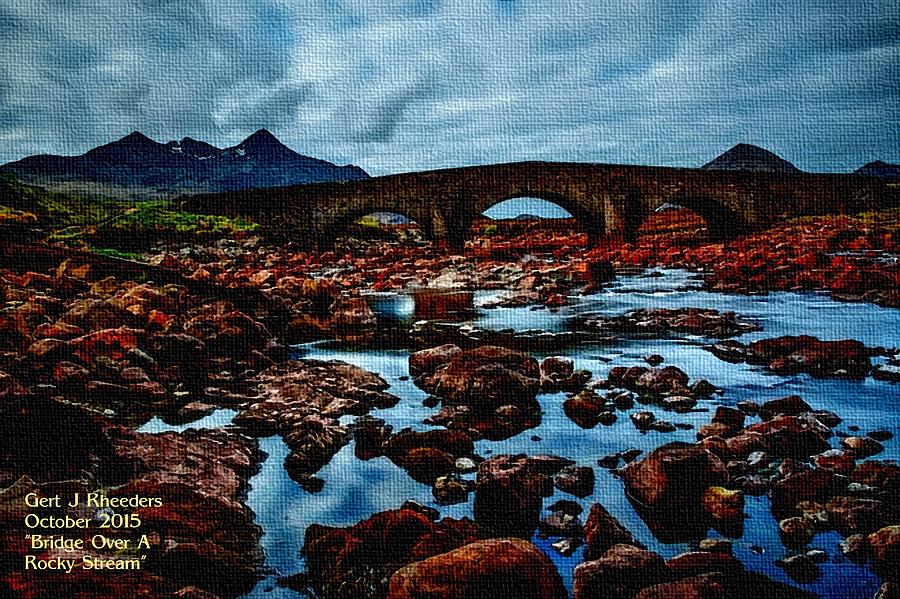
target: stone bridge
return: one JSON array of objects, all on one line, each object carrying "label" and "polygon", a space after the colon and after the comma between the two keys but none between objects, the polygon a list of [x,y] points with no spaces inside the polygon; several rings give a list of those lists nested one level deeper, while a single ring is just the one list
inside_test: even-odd
[{"label": "stone bridge", "polygon": [[830,213],[854,213],[879,207],[886,204],[889,191],[880,180],[856,175],[795,173],[762,173],[659,167],[573,163],[521,162],[398,174],[355,181],[294,186],[195,196],[183,199],[183,208],[194,212],[242,215],[277,228],[298,241],[321,248],[327,246],[351,223],[372,212],[394,212],[416,221],[432,239],[460,249],[470,233],[472,222],[493,205],[517,197],[535,197],[555,203],[572,214],[594,240],[606,235],[633,240],[642,222],[662,204],[674,204],[696,211],[707,223],[711,235],[720,239],[794,216]]}]

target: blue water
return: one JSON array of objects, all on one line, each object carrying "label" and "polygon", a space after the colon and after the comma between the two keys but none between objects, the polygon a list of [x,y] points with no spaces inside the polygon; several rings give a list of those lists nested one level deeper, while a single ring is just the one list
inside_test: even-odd
[{"label": "blue water", "polygon": [[[565,329],[569,318],[589,313],[616,314],[645,307],[701,307],[731,310],[762,325],[764,330],[739,337],[743,341],[789,334],[810,334],[825,339],[854,338],[871,345],[894,347],[900,344],[900,311],[867,304],[836,303],[820,293],[773,293],[766,295],[725,295],[701,291],[697,277],[682,271],[662,271],[663,277],[623,276],[603,292],[582,298],[554,313],[523,308],[481,310],[471,324],[484,328]],[[282,441],[275,437],[262,440],[262,448],[270,455],[254,479],[248,501],[265,533],[262,540],[269,566],[278,574],[291,574],[303,568],[299,554],[305,529],[313,522],[339,526],[350,525],[378,511],[398,507],[406,498],[437,507],[444,516],[472,515],[472,502],[446,507],[435,505],[429,487],[414,481],[384,457],[362,462],[354,457],[351,442],[317,475],[326,481],[323,492],[309,495],[289,479],[281,465],[287,451]],[[895,415],[900,409],[900,386],[873,380],[813,379],[805,375],[786,377],[769,374],[757,367],[721,362],[702,348],[702,337],[658,340],[629,340],[611,345],[583,346],[560,352],[602,379],[613,366],[643,364],[642,357],[650,353],[662,354],[668,364],[680,367],[694,380],[703,377],[725,390],[724,395],[697,406],[713,411],[718,403],[732,405],[745,398],[760,401],[791,394],[801,394],[814,408],[832,410],[845,419],[839,430],[855,423],[865,431],[883,427],[900,436]],[[479,454],[520,453],[556,453],[593,467],[598,478],[594,495],[580,501],[586,510],[597,500],[629,528],[638,539],[667,558],[689,549],[686,543],[663,543],[656,539],[625,498],[620,481],[595,464],[598,457],[635,447],[647,452],[667,441],[695,441],[695,430],[679,430],[673,433],[639,433],[624,414],[614,426],[583,430],[572,423],[562,412],[563,393],[538,396],[544,412],[540,426],[502,442],[480,441],[475,444]],[[322,343],[297,347],[303,357],[343,360],[380,374],[402,400],[393,408],[372,412],[398,429],[405,427],[427,430],[422,420],[437,410],[420,404],[427,395],[406,379],[408,351],[341,350]],[[772,562],[789,554],[781,545],[767,499],[747,497],[744,534],[734,541],[736,555],[749,567],[789,583],[789,578]],[[868,569],[843,559],[837,547],[839,534],[819,534],[812,546],[827,552],[830,560],[821,566],[822,577],[803,588],[828,597],[850,599],[872,597],[880,582]],[[535,538],[535,543],[549,555],[570,587],[573,567],[582,560],[582,550],[565,559],[549,546],[550,541]],[[710,421],[710,411],[675,414],[644,405],[663,419],[700,426]],[[275,587],[272,576],[263,581],[248,597],[297,597],[295,592]],[[898,441],[888,441],[878,459],[900,458]],[[218,426],[217,413],[189,426]],[[475,304],[483,303],[497,294],[481,293]],[[545,505],[570,496],[557,492]],[[169,430],[160,422],[152,421],[152,430]],[[750,548],[763,547],[761,555]]]}]

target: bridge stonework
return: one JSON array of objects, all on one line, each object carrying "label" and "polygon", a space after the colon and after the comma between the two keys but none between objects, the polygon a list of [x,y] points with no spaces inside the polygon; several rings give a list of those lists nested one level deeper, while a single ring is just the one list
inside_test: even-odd
[{"label": "bridge stonework", "polygon": [[519,197],[535,197],[550,201],[569,211],[594,240],[606,236],[634,239],[642,222],[662,204],[673,204],[694,210],[704,218],[713,237],[725,238],[795,216],[832,213],[855,213],[896,203],[896,193],[879,180],[855,175],[795,173],[759,173],[642,166],[571,163],[521,162],[400,174],[346,182],[282,187],[188,197],[181,202],[184,208],[193,212],[242,215],[282,230],[302,243],[319,248],[328,247],[352,221],[374,212],[394,212],[416,221],[427,235],[454,248],[462,248],[474,220],[494,204]]}]

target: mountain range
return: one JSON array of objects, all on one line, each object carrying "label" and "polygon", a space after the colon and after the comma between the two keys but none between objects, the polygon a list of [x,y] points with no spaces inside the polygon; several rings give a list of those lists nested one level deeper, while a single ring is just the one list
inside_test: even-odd
[{"label": "mountain range", "polygon": [[147,197],[169,197],[184,193],[205,193],[332,181],[365,179],[369,175],[357,165],[339,166],[329,162],[299,154],[283,144],[269,131],[261,128],[237,145],[222,149],[205,142],[188,138],[161,144],[138,132],[134,132],[116,141],[98,147],[78,156],[36,155],[0,166],[0,173],[14,173],[22,182],[62,190],[71,190],[108,196]]},{"label": "mountain range", "polygon": [[[222,149],[205,142],[186,137],[179,141],[157,142],[139,132],[134,132],[120,139],[98,147],[78,156],[36,155],[0,166],[0,174],[14,174],[23,183],[42,186],[52,190],[74,192],[86,195],[140,199],[173,197],[181,194],[222,192],[311,183],[365,179],[370,176],[361,168],[353,165],[341,166],[297,153],[282,143],[269,131],[261,128],[237,145]],[[740,143],[699,168],[707,170],[789,173],[801,172],[792,163],[761,147]],[[900,166],[875,160],[858,169],[855,174],[886,178],[900,178]]]},{"label": "mountain range", "polygon": [[[757,172],[794,173],[802,172],[796,166],[772,152],[755,145],[741,143],[734,146],[711,161],[699,167],[704,170],[719,170]],[[895,179],[900,178],[900,165],[887,163],[879,160],[870,162],[856,170],[854,174],[887,179]]]}]

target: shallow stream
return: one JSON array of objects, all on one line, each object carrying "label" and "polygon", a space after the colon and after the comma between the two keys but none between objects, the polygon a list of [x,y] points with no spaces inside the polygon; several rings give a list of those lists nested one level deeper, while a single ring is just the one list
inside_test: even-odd
[{"label": "shallow stream", "polygon": [[[734,312],[763,326],[763,330],[738,337],[743,342],[765,337],[806,334],[825,339],[854,338],[872,346],[897,347],[900,343],[900,311],[862,303],[839,303],[820,293],[773,293],[766,295],[726,295],[702,291],[694,274],[669,270],[654,276],[640,275],[622,277],[599,293],[583,297],[556,312],[523,308],[479,309],[471,324],[484,328],[564,330],[572,317],[589,313],[616,315],[638,308],[698,307]],[[264,579],[248,597],[297,597],[295,592],[275,586],[276,575],[291,574],[303,569],[300,553],[305,530],[311,523],[346,526],[411,499],[438,508],[443,516],[472,516],[472,494],[468,503],[445,507],[435,505],[429,486],[417,483],[385,457],[364,461],[356,459],[351,441],[316,475],[326,482],[321,493],[308,494],[289,478],[281,465],[288,450],[278,436],[260,441],[268,457],[251,484],[248,502],[265,532],[262,542],[273,575]],[[793,394],[800,395],[815,408],[831,410],[844,419],[838,431],[857,424],[863,432],[885,428],[899,436],[900,386],[868,378],[862,381],[772,375],[758,367],[722,362],[701,348],[709,339],[687,336],[678,338],[622,341],[611,344],[575,347],[554,354],[572,356],[578,368],[585,368],[601,379],[614,366],[644,364],[642,357],[650,353],[664,355],[664,365],[678,366],[693,379],[706,378],[725,393],[698,405],[710,411],[672,414],[653,406],[644,406],[666,419],[700,426],[708,423],[717,404],[733,405],[744,399],[762,401]],[[664,443],[677,440],[696,441],[696,430],[678,430],[672,433],[640,432],[625,417],[613,426],[583,430],[562,414],[563,393],[539,395],[543,413],[541,425],[502,442],[477,441],[476,450],[482,456],[504,453],[551,453],[568,457],[596,470],[595,494],[579,501],[586,511],[598,500],[648,547],[668,558],[689,549],[688,543],[663,543],[656,539],[625,498],[622,483],[595,462],[600,457],[634,447],[647,452]],[[393,408],[371,412],[394,426],[395,432],[405,427],[427,431],[422,421],[437,410],[421,405],[427,395],[406,378],[409,351],[351,349],[320,342],[296,347],[298,357],[342,360],[380,374],[402,400]],[[790,554],[781,544],[767,497],[747,497],[744,535],[734,540],[735,554],[747,567],[783,581],[792,582],[773,561]],[[837,545],[842,537],[833,532],[818,535],[810,548],[825,550],[830,560],[821,565],[821,577],[802,587],[830,599],[872,598],[880,583],[867,566],[856,565],[843,558]],[[185,426],[168,426],[156,418],[141,429],[146,432],[227,425],[235,412],[222,410]],[[573,567],[582,561],[583,549],[563,558],[544,539],[533,540],[554,561],[570,590]],[[411,318],[412,304],[400,298],[395,302],[385,301],[379,308],[401,319]],[[900,459],[900,440],[886,441],[886,450],[875,459]],[[497,293],[478,293],[476,307],[494,298]],[[557,491],[545,504],[570,496]]]}]

